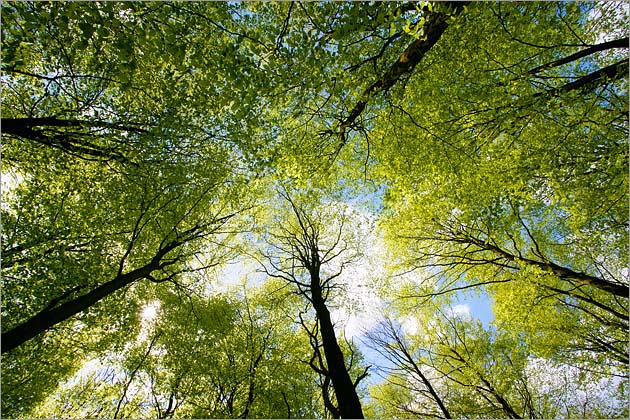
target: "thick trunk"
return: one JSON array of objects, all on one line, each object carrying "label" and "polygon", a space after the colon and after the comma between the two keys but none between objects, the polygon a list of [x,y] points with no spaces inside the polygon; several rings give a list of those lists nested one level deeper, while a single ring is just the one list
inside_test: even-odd
[{"label": "thick trunk", "polygon": [[123,124],[114,123],[109,121],[68,119],[59,119],[55,117],[50,117],[32,118],[27,117],[23,118],[2,118],[0,127],[4,133],[19,135],[37,127],[41,128],[60,127],[85,128],[96,129],[107,129],[141,133],[147,133],[147,131],[136,124],[131,123]]},{"label": "thick trunk", "polygon": [[324,381],[321,387],[322,391],[323,402],[325,407],[330,414],[332,418],[336,419],[341,418],[340,411],[338,407],[334,405],[330,397],[330,391],[329,393],[330,387],[329,389],[331,379],[330,376],[325,376]]},{"label": "thick trunk", "polygon": [[343,354],[338,344],[329,312],[327,308],[321,292],[319,277],[317,273],[312,274],[311,285],[312,299],[313,305],[316,312],[320,327],[324,352],[328,368],[337,399],[340,414],[342,418],[364,418],[361,405],[352,380],[346,367]]},{"label": "thick trunk", "polygon": [[144,277],[154,270],[148,266],[120,276],[94,289],[88,293],[51,309],[45,309],[29,319],[1,335],[1,347],[2,353],[8,352],[45,331],[55,325],[85,310],[105,297],[133,282]]},{"label": "thick trunk", "polygon": [[59,305],[50,305],[46,308],[29,319],[6,332],[1,333],[1,349],[2,353],[10,351],[27,341],[44,332],[53,326],[68,319],[81,312],[118,290],[136,281],[147,277],[155,270],[159,269],[161,260],[168,252],[182,243],[174,242],[158,252],[150,262],[144,266],[125,274],[119,274],[112,280],[99,286],[85,294]]},{"label": "thick trunk", "polygon": [[[405,50],[397,60],[384,74],[364,91],[360,99],[349,112],[346,118],[343,119],[339,128],[339,136],[341,139],[341,147],[345,142],[345,135],[348,128],[352,127],[358,117],[362,114],[368,103],[374,96],[380,93],[385,93],[396,84],[403,75],[411,74],[415,68],[429,51],[439,40],[449,25],[449,16],[441,13],[429,13],[425,23],[422,29],[424,36],[412,42]],[[470,1],[462,1],[458,2],[448,2],[453,9],[453,16],[458,15]]]},{"label": "thick trunk", "polygon": [[102,131],[103,129],[114,130],[121,132],[129,132],[146,133],[144,129],[133,125],[125,126],[119,124],[101,121],[65,120],[52,117],[44,118],[5,118],[1,120],[1,129],[3,134],[11,135],[51,147],[57,148],[84,158],[112,159],[125,162],[126,158],[114,147],[109,146],[105,143],[99,144],[99,138],[104,139],[107,135],[97,134],[93,131]]}]

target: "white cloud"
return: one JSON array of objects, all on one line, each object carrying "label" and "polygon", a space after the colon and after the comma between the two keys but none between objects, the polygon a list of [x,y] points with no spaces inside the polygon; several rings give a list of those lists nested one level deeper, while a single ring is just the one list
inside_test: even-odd
[{"label": "white cloud", "polygon": [[402,319],[401,326],[406,336],[407,335],[416,335],[420,332],[420,327],[419,322],[417,318],[412,316],[407,316]]},{"label": "white cloud", "polygon": [[459,304],[454,306],[450,309],[449,314],[455,317],[458,317],[466,319],[472,319],[472,311],[469,305],[467,304]]},{"label": "white cloud", "polygon": [[375,327],[381,319],[380,315],[384,307],[384,303],[377,293],[377,284],[385,275],[384,269],[385,263],[386,249],[383,239],[374,229],[375,223],[374,216],[354,205],[344,204],[346,208],[346,216],[352,217],[352,225],[357,231],[357,239],[359,243],[361,255],[355,262],[345,268],[337,283],[344,289],[335,301],[339,306],[331,311],[331,315],[338,325],[343,326],[345,336],[349,338],[359,337]]},{"label": "white cloud", "polygon": [[[355,314],[347,315],[347,320],[343,325],[344,336],[350,339],[363,336],[366,332],[375,327],[378,322],[379,317],[376,315],[371,315],[365,312],[357,313]],[[336,316],[344,316],[340,311]]]},{"label": "white cloud", "polygon": [[381,314],[384,307],[384,303],[370,284],[369,271],[365,269],[366,272],[359,276],[348,275],[349,278],[355,278],[355,284],[344,284],[345,288],[343,295],[342,304],[331,310],[331,316],[334,322],[342,329],[345,336],[349,338],[360,337],[376,326],[381,319]]}]

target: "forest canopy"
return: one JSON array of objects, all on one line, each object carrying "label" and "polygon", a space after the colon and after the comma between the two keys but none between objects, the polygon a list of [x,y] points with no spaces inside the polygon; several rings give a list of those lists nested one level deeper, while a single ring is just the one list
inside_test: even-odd
[{"label": "forest canopy", "polygon": [[3,417],[204,418],[627,418],[629,345],[629,193],[628,4],[621,2],[3,2],[2,7],[2,201],[1,412]]}]

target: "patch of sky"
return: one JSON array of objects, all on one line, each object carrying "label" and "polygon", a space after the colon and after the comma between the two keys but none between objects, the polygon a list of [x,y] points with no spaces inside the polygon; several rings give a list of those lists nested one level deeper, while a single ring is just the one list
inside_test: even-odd
[{"label": "patch of sky", "polygon": [[494,315],[492,309],[492,301],[489,295],[484,291],[479,289],[473,293],[469,291],[461,291],[456,294],[455,301],[458,303],[452,308],[454,313],[464,314],[480,321],[485,328],[489,328],[494,319]]}]

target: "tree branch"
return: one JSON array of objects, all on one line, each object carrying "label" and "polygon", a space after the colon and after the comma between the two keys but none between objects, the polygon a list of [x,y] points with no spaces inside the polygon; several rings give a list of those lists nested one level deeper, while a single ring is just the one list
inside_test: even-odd
[{"label": "tree branch", "polygon": [[605,50],[617,48],[629,48],[629,37],[624,38],[618,39],[594,45],[563,58],[537,67],[530,70],[527,73],[534,74],[575,61],[579,59]]},{"label": "tree branch", "polygon": [[422,29],[423,36],[410,44],[392,66],[376,81],[363,91],[361,98],[355,104],[346,117],[341,120],[337,133],[339,140],[339,145],[334,155],[336,157],[346,142],[347,130],[352,128],[359,117],[365,109],[369,101],[378,94],[385,93],[397,83],[402,76],[412,73],[415,68],[432,47],[436,44],[449,25],[447,20],[452,16],[456,16],[471,2],[464,1],[460,2],[449,2],[445,3],[454,9],[450,16],[442,13],[430,12],[427,17]]}]

